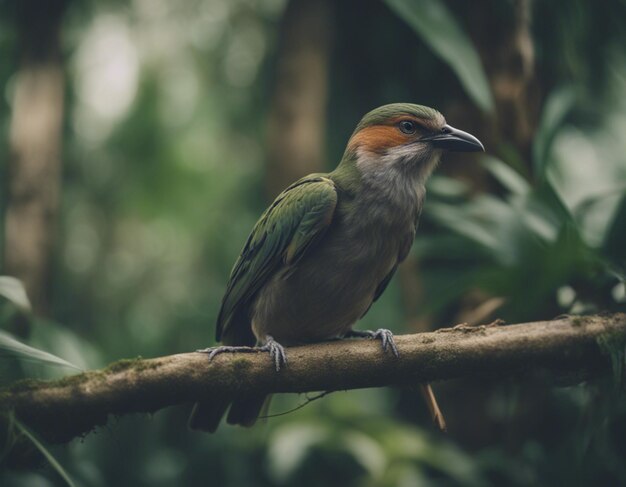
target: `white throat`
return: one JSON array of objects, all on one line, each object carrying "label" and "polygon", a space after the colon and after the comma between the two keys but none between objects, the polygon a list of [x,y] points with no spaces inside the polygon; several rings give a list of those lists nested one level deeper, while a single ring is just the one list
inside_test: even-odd
[{"label": "white throat", "polygon": [[425,182],[440,160],[441,151],[434,151],[427,149],[423,151],[416,151],[416,147],[399,147],[382,155],[358,149],[356,165],[361,173],[363,188],[359,193],[360,214],[368,214],[380,221],[385,221],[389,224],[413,225],[421,210],[425,195]]},{"label": "white throat", "polygon": [[357,153],[356,167],[360,170],[365,185],[391,199],[401,198],[408,193],[421,193],[420,201],[422,199],[426,181],[436,167],[441,157],[441,151],[425,147],[421,150],[413,146],[400,146],[387,151],[387,153],[382,155],[359,149]]}]

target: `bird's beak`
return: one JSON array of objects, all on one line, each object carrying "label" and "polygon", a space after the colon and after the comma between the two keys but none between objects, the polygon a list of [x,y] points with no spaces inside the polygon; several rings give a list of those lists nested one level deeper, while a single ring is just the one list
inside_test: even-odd
[{"label": "bird's beak", "polygon": [[475,137],[468,133],[455,128],[446,124],[440,133],[421,139],[421,140],[431,142],[435,147],[455,152],[473,152],[484,151],[484,147],[480,141]]}]

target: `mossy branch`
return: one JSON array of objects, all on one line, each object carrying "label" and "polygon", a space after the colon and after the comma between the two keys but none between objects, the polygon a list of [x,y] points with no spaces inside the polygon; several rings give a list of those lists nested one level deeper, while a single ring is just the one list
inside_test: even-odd
[{"label": "mossy branch", "polygon": [[205,353],[186,353],[151,359],[121,360],[102,370],[88,372],[54,381],[22,381],[0,391],[0,412],[13,411],[19,419],[48,441],[66,442],[106,423],[109,416],[153,412],[169,406],[220,397],[234,397],[252,393],[292,393],[408,385],[463,377],[488,380],[516,379],[543,376],[559,384],[573,384],[592,376],[609,372],[617,366],[605,344],[614,343],[623,351],[626,340],[626,314],[604,316],[564,317],[551,321],[502,326],[497,323],[478,327],[458,326],[429,333],[395,336],[401,358],[382,352],[380,343],[369,340],[346,340],[287,348],[289,364],[277,374],[267,354],[223,354],[209,362]]}]

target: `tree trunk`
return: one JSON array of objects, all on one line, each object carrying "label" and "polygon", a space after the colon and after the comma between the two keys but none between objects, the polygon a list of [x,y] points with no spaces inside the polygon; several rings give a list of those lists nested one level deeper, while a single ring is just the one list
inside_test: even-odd
[{"label": "tree trunk", "polygon": [[309,173],[322,171],[325,167],[324,160],[326,109],[328,94],[328,74],[332,28],[332,9],[330,0],[291,0],[287,6],[282,22],[280,42],[276,64],[276,82],[268,119],[268,159],[267,190],[270,197],[274,197],[292,182]]},{"label": "tree trunk", "polygon": [[4,273],[17,277],[23,282],[35,310],[43,314],[48,310],[49,298],[48,283],[52,250],[54,245],[60,186],[64,94],[65,84],[60,53],[60,24],[65,4],[64,0],[49,0],[45,2],[37,2],[33,0],[20,0],[17,8],[18,30],[20,38],[20,67],[16,77],[12,108],[9,145],[10,149],[8,195],[6,210]]},{"label": "tree trunk", "polygon": [[[470,31],[484,64],[493,93],[496,106],[496,119],[493,127],[495,150],[501,152],[499,145],[504,142],[512,145],[518,151],[530,171],[532,142],[537,128],[539,109],[539,86],[535,70],[534,48],[531,30],[531,7],[530,0],[515,0],[510,13],[508,22],[502,22],[502,16],[497,16],[498,10],[486,4],[472,9],[473,14],[470,20]],[[495,13],[492,15],[484,15],[486,11]]]},{"label": "tree trunk", "polygon": [[[485,145],[487,151],[514,165],[517,169],[530,175],[532,166],[532,143],[538,124],[540,109],[540,88],[535,69],[534,48],[531,30],[531,5],[529,0],[516,0],[511,3],[492,0],[479,0],[462,6],[468,9],[465,25],[480,55],[495,101],[495,113],[491,116],[485,116],[471,103],[456,104],[446,109],[446,114],[461,126],[470,127]],[[468,164],[466,155],[449,154],[442,169],[446,172],[465,180],[477,191],[494,190],[482,167],[476,164]]]}]

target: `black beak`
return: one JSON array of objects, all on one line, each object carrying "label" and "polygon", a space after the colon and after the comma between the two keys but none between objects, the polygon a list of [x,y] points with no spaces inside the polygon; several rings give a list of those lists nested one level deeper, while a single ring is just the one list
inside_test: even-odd
[{"label": "black beak", "polygon": [[445,125],[440,133],[420,139],[423,141],[430,141],[435,147],[455,152],[475,152],[484,151],[484,147],[480,141],[475,137],[468,133],[455,128],[449,125]]}]

